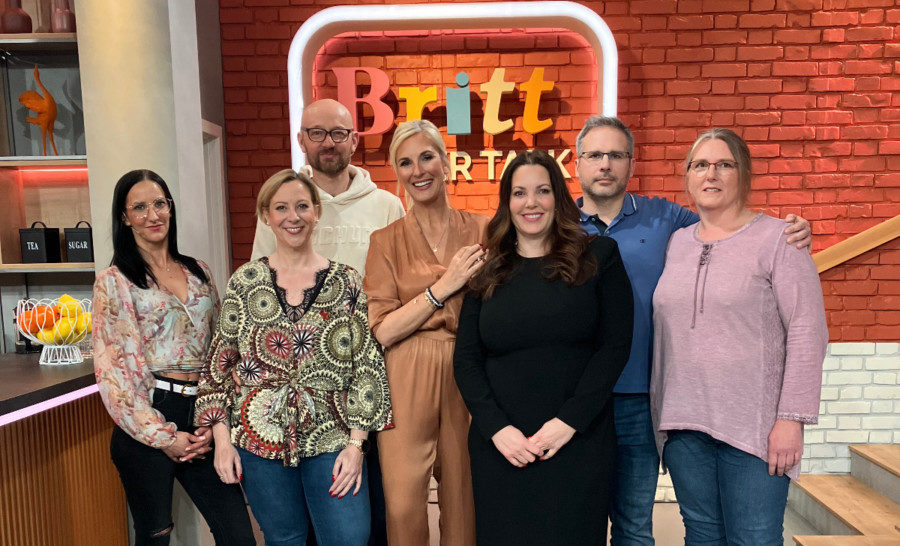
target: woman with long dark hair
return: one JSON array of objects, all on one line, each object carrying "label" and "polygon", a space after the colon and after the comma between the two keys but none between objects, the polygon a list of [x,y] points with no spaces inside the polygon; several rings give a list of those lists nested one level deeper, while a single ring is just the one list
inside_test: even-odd
[{"label": "woman with long dark hair", "polygon": [[492,546],[511,544],[571,545],[606,544],[607,499],[615,447],[611,392],[629,356],[633,313],[631,288],[614,239],[586,237],[578,224],[579,215],[556,161],[543,151],[528,151],[513,158],[500,180],[500,204],[487,229],[485,266],[472,280],[461,311],[454,361],[456,382],[472,416],[469,445],[474,491],[478,543]]},{"label": "woman with long dark hair", "polygon": [[94,367],[101,397],[116,425],[111,440],[111,456],[121,478],[134,521],[136,545],[167,545],[172,528],[172,494],[174,479],[178,479],[205,518],[218,545],[244,545],[255,544],[240,486],[222,484],[208,454],[211,434],[206,426],[193,430],[192,425],[198,378],[219,312],[219,300],[207,265],[177,251],[176,207],[164,179],[150,170],[134,170],[122,176],[114,189],[112,208],[113,258],[110,267],[98,273],[93,292],[93,329]]}]

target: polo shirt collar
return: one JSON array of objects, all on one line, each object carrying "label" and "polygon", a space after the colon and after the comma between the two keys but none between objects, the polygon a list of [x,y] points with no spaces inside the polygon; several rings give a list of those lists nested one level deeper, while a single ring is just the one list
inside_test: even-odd
[{"label": "polo shirt collar", "polygon": [[[622,216],[629,216],[633,214],[637,211],[637,203],[635,197],[631,194],[626,192],[621,211],[616,217],[616,219]],[[583,211],[584,198],[583,196],[576,199],[575,202],[579,210],[580,218],[580,223],[587,223],[591,216]]]}]

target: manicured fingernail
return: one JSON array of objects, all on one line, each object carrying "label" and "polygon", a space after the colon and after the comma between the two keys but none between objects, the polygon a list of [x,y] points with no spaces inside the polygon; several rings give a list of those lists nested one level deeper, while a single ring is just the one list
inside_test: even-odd
[{"label": "manicured fingernail", "polygon": [[342,499],[344,495],[342,495],[337,498]]},{"label": "manicured fingernail", "polygon": [[336,495],[335,493],[331,493],[331,497],[333,498],[337,496]]},{"label": "manicured fingernail", "polygon": [[240,482],[241,480],[242,482],[243,477],[242,473],[241,476],[240,474],[238,478]]},{"label": "manicured fingernail", "polygon": [[333,483],[335,481],[335,477],[333,474],[332,479]]},{"label": "manicured fingernail", "polygon": [[353,495],[354,497],[358,495],[356,494],[359,492],[354,492]]}]

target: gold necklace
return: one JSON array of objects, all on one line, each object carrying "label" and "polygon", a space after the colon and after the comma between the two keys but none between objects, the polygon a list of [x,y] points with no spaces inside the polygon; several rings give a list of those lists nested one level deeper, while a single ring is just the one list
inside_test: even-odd
[{"label": "gold necklace", "polygon": [[438,253],[438,249],[441,243],[448,231],[450,220],[448,215],[447,221],[441,234],[441,235],[437,241],[432,247],[431,243],[428,240],[424,229],[419,221],[418,216],[416,219],[417,223],[419,226],[424,238],[431,249],[436,255]]}]

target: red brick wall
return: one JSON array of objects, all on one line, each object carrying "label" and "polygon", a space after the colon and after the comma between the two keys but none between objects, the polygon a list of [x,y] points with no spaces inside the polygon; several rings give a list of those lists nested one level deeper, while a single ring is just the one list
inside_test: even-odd
[{"label": "red brick wall", "polygon": [[[582,3],[598,12],[614,32],[619,48],[619,115],[636,132],[638,167],[630,189],[683,201],[680,161],[699,131],[712,126],[734,127],[749,142],[756,160],[753,205],[774,215],[798,213],[813,221],[815,250],[820,250],[900,213],[900,8],[891,0],[637,0]],[[458,182],[452,189],[454,205],[488,213],[496,206],[496,184],[486,182],[486,164],[476,156],[481,149],[574,148],[574,134],[596,103],[590,56],[582,41],[568,32],[536,31],[410,33],[402,40],[373,33],[330,40],[317,60],[319,96],[333,96],[328,67],[360,65],[380,68],[391,74],[393,91],[404,85],[438,85],[440,98],[459,68],[468,70],[475,93],[495,66],[506,66],[508,81],[524,82],[534,66],[543,66],[556,87],[542,103],[540,116],[554,118],[554,127],[535,136],[518,131],[490,137],[481,135],[478,102],[473,100],[473,136],[448,138],[448,145],[473,153],[475,182]],[[268,175],[290,164],[286,71],[286,57],[292,35],[310,15],[338,2],[283,0],[221,0],[229,191],[235,266],[248,259],[253,235],[255,194]],[[896,240],[821,275],[833,341],[900,340],[900,241]],[[353,160],[369,169],[382,187],[395,190],[386,156],[388,136],[367,138]],[[521,102],[505,99],[501,117],[521,116]],[[443,110],[426,117],[441,125]]]}]

